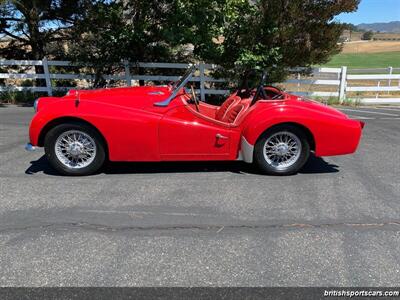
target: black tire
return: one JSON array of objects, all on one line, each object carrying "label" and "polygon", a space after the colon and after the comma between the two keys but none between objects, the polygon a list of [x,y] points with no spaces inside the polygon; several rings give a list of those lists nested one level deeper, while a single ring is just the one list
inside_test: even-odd
[{"label": "black tire", "polygon": [[[269,129],[263,133],[256,143],[254,150],[254,161],[255,163],[263,173],[271,175],[289,175],[296,174],[304,165],[307,161],[309,157],[310,151],[310,146],[307,137],[303,131],[299,128],[295,126],[291,125],[278,125]],[[278,133],[283,133],[288,132],[293,135],[297,137],[301,145],[300,149],[300,153],[297,159],[293,160],[293,164],[285,168],[275,166],[272,162],[270,164],[267,160],[264,154],[264,148],[266,143],[269,138]]]},{"label": "black tire", "polygon": [[[49,130],[45,137],[44,145],[45,149],[45,154],[51,166],[55,169],[60,173],[64,175],[75,176],[81,176],[88,175],[92,174],[96,172],[101,168],[104,163],[106,157],[105,146],[102,138],[98,132],[90,126],[82,123],[76,122],[70,123],[60,124]],[[75,130],[80,131],[91,137],[94,142],[96,146],[96,150],[94,158],[90,164],[86,166],[79,168],[75,168],[69,167],[60,161],[56,154],[55,145],[58,138],[64,133],[71,130]]]}]

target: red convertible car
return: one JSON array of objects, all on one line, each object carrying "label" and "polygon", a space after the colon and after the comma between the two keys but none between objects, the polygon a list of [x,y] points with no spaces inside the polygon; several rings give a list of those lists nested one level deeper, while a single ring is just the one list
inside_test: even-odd
[{"label": "red convertible car", "polygon": [[106,160],[113,161],[230,161],[241,160],[247,163],[255,163],[265,174],[284,175],[293,174],[300,170],[306,162],[312,150],[316,156],[327,156],[349,154],[355,152],[360,140],[363,123],[349,118],[338,110],[301,97],[289,94],[271,86],[264,86],[265,73],[256,88],[250,88],[245,84],[225,99],[221,106],[215,106],[199,101],[193,90],[185,88],[196,70],[192,65],[176,83],[166,86],[149,86],[72,91],[63,97],[42,97],[35,101],[35,114],[30,125],[30,142],[25,146],[29,150],[44,146],[47,159],[54,168],[64,175],[87,175],[98,171]]}]

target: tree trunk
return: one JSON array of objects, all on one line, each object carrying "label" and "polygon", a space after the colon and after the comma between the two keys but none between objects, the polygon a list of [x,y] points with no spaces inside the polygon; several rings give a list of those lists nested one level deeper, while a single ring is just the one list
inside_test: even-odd
[{"label": "tree trunk", "polygon": [[[32,2],[33,7],[25,7],[23,13],[27,22],[28,30],[30,37],[31,55],[30,55],[33,60],[41,60],[45,57],[44,42],[44,38],[41,34],[39,30],[39,26],[40,18],[34,2]],[[42,86],[46,86],[46,82],[45,79],[36,79],[35,82],[38,87]],[[35,66],[35,70],[36,74],[44,74],[44,70],[43,66]]]},{"label": "tree trunk", "polygon": [[[145,69],[140,67],[138,67],[138,72],[139,76],[141,75],[145,75]],[[139,86],[143,86],[145,85],[145,81],[143,80],[139,80]]]}]

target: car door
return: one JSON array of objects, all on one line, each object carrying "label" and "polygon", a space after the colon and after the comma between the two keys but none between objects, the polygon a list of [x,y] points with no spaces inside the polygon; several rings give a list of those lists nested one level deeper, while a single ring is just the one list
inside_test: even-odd
[{"label": "car door", "polygon": [[159,124],[159,142],[160,156],[161,160],[225,160],[229,158],[231,132],[229,128],[207,120],[193,113],[186,107],[182,105],[173,108],[164,115]]}]

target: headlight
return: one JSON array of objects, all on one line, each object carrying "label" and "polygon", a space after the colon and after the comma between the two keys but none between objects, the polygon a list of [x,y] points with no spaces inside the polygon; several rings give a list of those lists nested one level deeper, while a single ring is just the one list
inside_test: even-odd
[{"label": "headlight", "polygon": [[33,105],[35,113],[38,111],[38,107],[39,99],[37,99],[34,101],[34,105]]}]

